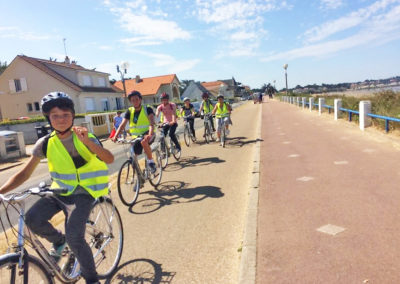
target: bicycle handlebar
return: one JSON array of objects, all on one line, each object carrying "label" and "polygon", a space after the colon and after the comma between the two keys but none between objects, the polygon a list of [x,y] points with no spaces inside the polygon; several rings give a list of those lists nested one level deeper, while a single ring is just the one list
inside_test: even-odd
[{"label": "bicycle handlebar", "polygon": [[38,187],[34,187],[24,191],[15,193],[11,193],[6,195],[0,194],[0,201],[4,201],[8,202],[13,201],[18,201],[22,200],[26,198],[30,195],[47,195],[60,194],[64,194],[68,192],[68,189],[64,188],[53,188],[53,189],[49,187],[44,184],[40,183]]}]

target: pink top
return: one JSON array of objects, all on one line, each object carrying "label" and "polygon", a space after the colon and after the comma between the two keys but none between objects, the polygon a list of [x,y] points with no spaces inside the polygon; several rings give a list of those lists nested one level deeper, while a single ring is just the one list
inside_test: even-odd
[{"label": "pink top", "polygon": [[176,116],[176,106],[174,103],[170,103],[165,106],[162,104],[157,107],[157,113],[158,115],[161,111],[163,114],[163,122],[165,123],[169,123],[173,121],[172,115],[173,117],[174,113]]}]

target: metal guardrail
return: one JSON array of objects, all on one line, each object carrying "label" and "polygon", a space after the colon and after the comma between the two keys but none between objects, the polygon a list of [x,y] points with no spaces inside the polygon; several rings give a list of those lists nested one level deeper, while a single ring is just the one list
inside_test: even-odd
[{"label": "metal guardrail", "polygon": [[329,105],[323,105],[321,106],[328,109],[328,113],[330,114],[331,113],[331,109],[334,109],[334,107]]},{"label": "metal guardrail", "polygon": [[343,108],[339,108],[340,111],[348,112],[349,118],[349,122],[353,121],[352,120],[352,114],[354,114],[359,115],[359,111],[357,111],[350,109]]},{"label": "metal guardrail", "polygon": [[400,122],[400,119],[392,117],[390,117],[368,113],[367,116],[374,118],[382,119],[385,120],[385,130],[387,134],[389,131],[389,122],[392,121],[396,122]]}]

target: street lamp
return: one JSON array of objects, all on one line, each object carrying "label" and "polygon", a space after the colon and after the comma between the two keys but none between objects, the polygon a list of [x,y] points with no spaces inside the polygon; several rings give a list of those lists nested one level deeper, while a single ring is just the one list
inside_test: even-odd
[{"label": "street lamp", "polygon": [[284,64],[283,67],[285,70],[285,74],[286,88],[286,95],[288,95],[288,89],[287,76],[287,72],[288,64]]},{"label": "street lamp", "polygon": [[121,69],[119,65],[116,65],[117,72],[120,73],[121,79],[123,85],[124,95],[124,102],[125,108],[128,108],[129,104],[126,91],[125,81],[124,74],[127,74],[127,70],[129,67],[129,63],[127,62],[122,62],[121,65]]}]

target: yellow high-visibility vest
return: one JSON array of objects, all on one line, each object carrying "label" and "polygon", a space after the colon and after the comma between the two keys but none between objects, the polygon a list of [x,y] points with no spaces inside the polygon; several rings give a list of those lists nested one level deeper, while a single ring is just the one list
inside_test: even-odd
[{"label": "yellow high-visibility vest", "polygon": [[217,118],[221,118],[230,116],[229,115],[228,108],[227,109],[227,104],[225,103],[223,103],[223,107],[222,110],[219,103],[217,103],[216,117]]},{"label": "yellow high-visibility vest", "polygon": [[147,114],[146,107],[142,106],[138,119],[135,124],[134,119],[134,114],[135,110],[134,106],[129,108],[130,114],[130,125],[129,129],[130,133],[132,136],[132,138],[135,138],[149,131],[150,123],[150,121]]},{"label": "yellow high-visibility vest", "polygon": [[[102,161],[94,154],[77,138],[75,133],[73,133],[73,143],[80,156],[86,161],[86,164],[78,168],[76,168],[72,158],[54,131],[48,141],[47,152],[48,166],[52,181],[51,188],[64,188],[69,189],[67,193],[62,195],[67,196],[72,194],[78,185],[84,188],[94,199],[102,196],[108,194],[109,190],[108,185],[109,181],[108,174],[108,168],[105,162]],[[95,137],[93,134],[89,133],[89,137]]]}]

